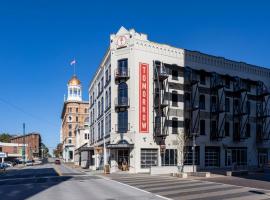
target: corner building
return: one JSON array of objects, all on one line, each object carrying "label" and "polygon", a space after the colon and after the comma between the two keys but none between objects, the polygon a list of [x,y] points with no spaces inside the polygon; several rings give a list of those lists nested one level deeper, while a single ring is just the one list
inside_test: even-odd
[{"label": "corner building", "polygon": [[[95,149],[93,157],[95,168],[103,167],[104,161],[110,164],[112,171],[123,170],[123,161],[128,163],[128,169],[131,173],[148,172],[151,167],[163,167],[169,170],[171,166],[184,165],[185,172],[191,170],[192,160],[192,137],[196,138],[195,157],[196,169],[230,168],[234,165],[242,167],[257,167],[268,162],[269,158],[269,141],[270,125],[269,98],[270,70],[268,69],[201,53],[195,51],[191,51],[149,41],[146,35],[121,27],[117,33],[110,36],[110,45],[89,87],[90,111],[90,144]],[[99,151],[106,145],[105,151]]]}]

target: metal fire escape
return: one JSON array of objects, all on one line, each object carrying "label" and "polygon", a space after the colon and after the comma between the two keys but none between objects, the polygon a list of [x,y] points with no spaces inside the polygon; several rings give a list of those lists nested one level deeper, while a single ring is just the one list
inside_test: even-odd
[{"label": "metal fire escape", "polygon": [[270,91],[268,87],[261,81],[259,81],[257,85],[257,92],[256,111],[256,136],[257,142],[262,142],[270,139]]},{"label": "metal fire escape", "polygon": [[247,138],[246,133],[246,126],[249,122],[249,114],[247,106],[247,99],[248,85],[247,80],[244,80],[238,77],[234,77],[233,86],[233,128],[233,137],[234,141],[239,141],[243,140]]},{"label": "metal fire escape", "polygon": [[[221,76],[214,72],[214,73],[211,74],[210,81],[211,96],[210,105],[210,123],[211,121],[210,130],[210,139],[213,140],[221,140],[225,135],[225,126],[226,118],[227,114],[225,108],[225,98],[226,100],[225,86],[224,82]],[[216,122],[212,124],[212,121]]]},{"label": "metal fire escape", "polygon": [[186,91],[190,92],[190,97],[189,101],[186,101],[184,107],[185,105],[185,110],[187,113],[188,117],[185,121],[185,133],[187,137],[192,138],[194,134],[198,135],[199,134],[200,122],[200,115],[199,96],[200,96],[199,89],[199,80],[197,76],[196,71],[188,67],[185,67],[184,75],[185,93]]},{"label": "metal fire escape", "polygon": [[159,61],[154,61],[154,77],[153,75],[154,81],[153,80],[154,88],[154,96],[153,94],[154,100],[154,133],[155,139],[159,145],[165,145],[165,140],[168,135],[168,119],[169,103],[168,99],[169,99],[168,93],[169,95],[168,88],[168,76],[169,78],[168,70],[165,66],[165,64]]}]

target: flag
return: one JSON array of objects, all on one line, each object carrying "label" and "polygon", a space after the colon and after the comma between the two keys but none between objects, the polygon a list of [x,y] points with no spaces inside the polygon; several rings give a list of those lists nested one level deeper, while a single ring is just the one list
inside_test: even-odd
[{"label": "flag", "polygon": [[71,67],[72,66],[76,64],[76,60],[74,58],[74,60],[70,62]]}]

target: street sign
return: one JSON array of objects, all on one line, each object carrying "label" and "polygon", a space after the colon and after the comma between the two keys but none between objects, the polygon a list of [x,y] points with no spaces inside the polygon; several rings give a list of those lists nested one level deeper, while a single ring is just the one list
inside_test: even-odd
[{"label": "street sign", "polygon": [[6,158],[7,156],[7,154],[3,152],[0,152],[0,158]]}]

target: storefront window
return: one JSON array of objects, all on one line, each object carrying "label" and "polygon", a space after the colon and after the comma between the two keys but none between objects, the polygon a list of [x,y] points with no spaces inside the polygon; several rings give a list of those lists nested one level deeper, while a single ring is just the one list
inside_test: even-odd
[{"label": "storefront window", "polygon": [[177,149],[166,149],[164,153],[161,154],[161,156],[162,166],[177,166]]},{"label": "storefront window", "polygon": [[141,168],[150,168],[152,166],[157,166],[158,164],[158,150],[156,149],[141,149]]}]

